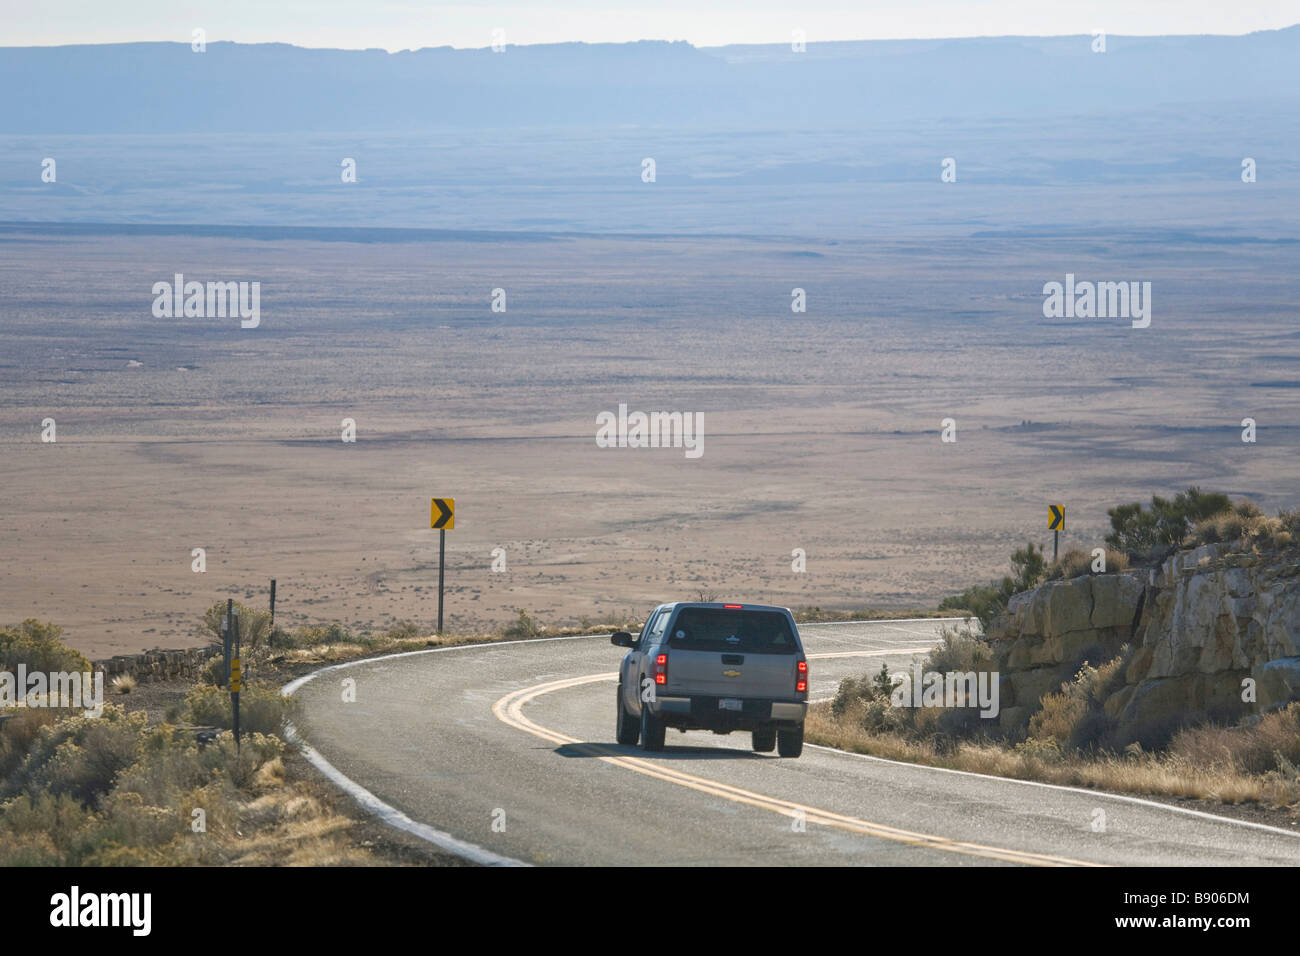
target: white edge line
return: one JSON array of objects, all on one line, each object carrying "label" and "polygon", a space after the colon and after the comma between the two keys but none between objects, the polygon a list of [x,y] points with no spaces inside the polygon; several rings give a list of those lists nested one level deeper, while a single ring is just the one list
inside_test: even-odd
[{"label": "white edge line", "polygon": [[365,810],[383,823],[417,837],[461,858],[486,866],[525,867],[531,864],[498,854],[474,844],[463,841],[445,832],[413,820],[353,781],[332,765],[297,735],[292,725],[286,725],[286,736],[298,745],[304,757],[337,786],[351,797]]},{"label": "white edge line", "polygon": [[1141,805],[1234,825],[1258,829],[1295,838],[1300,838],[1300,832],[1280,828],[1271,825],[1248,821],[1132,796],[1091,789],[1052,784],[1015,778],[883,758],[816,744],[806,743],[806,747],[860,759],[937,772],[982,778],[996,781],[1087,795]]},{"label": "white edge line", "polygon": [[[293,724],[286,725],[286,738],[299,746],[305,758],[337,786],[351,797],[365,810],[386,824],[439,847],[457,856],[482,865],[527,867],[531,864],[496,853],[414,820],[343,774],[297,734]],[[423,654],[481,647],[563,640],[590,639],[604,634],[508,641],[469,643],[447,647],[422,649],[348,661],[315,670],[284,685],[280,695],[288,697],[317,676],[332,671],[352,666]]]}]

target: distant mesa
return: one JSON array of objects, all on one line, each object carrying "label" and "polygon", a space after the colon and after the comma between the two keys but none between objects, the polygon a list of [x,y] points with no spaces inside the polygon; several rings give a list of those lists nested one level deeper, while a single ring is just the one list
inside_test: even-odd
[{"label": "distant mesa", "polygon": [[511,47],[508,55],[443,48],[389,54],[378,51],[306,49],[284,44],[209,43],[205,54],[194,53],[187,42],[0,48],[0,85],[27,94],[0,98],[0,133],[216,133],[386,131],[564,126],[762,128],[837,129],[880,122],[1051,115],[1065,104],[1078,115],[1196,103],[1198,108],[1250,99],[1281,104],[1300,78],[1300,26],[1239,36],[1109,37],[1105,54],[1093,54],[1089,35],[811,43],[806,55],[792,55],[788,45],[698,48],[685,43],[565,44]]}]

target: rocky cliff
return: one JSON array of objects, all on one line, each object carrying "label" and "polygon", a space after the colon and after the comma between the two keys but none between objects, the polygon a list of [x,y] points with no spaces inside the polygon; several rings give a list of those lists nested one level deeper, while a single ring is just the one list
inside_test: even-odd
[{"label": "rocky cliff", "polygon": [[1157,569],[1081,577],[1047,583],[1011,598],[1005,618],[989,632],[1001,678],[1001,726],[1009,731],[1024,727],[1044,694],[1054,691],[1086,661],[1097,665],[1124,653],[1123,684],[1107,693],[1103,711],[1112,722],[1112,742],[1157,744],[1179,725],[1207,719],[1230,721],[1300,699],[1300,551],[1259,553],[1220,543],[1174,554]]}]

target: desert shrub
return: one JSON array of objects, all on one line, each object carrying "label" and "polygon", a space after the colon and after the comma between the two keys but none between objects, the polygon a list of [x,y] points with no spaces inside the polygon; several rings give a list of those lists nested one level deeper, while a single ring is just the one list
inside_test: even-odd
[{"label": "desert shrub", "polygon": [[1285,513],[1276,517],[1264,516],[1253,503],[1244,501],[1236,503],[1232,510],[1205,520],[1197,525],[1193,534],[1194,544],[1237,543],[1247,547],[1270,549],[1288,547],[1293,539]]},{"label": "desert shrub", "polygon": [[987,632],[997,618],[1005,609],[1009,595],[1005,594],[998,585],[975,585],[968,588],[960,594],[943,599],[939,606],[939,610],[968,610]]},{"label": "desert shrub", "polygon": [[1130,559],[1126,552],[1108,548],[1105,555],[1106,561],[1106,569],[1107,573],[1115,573],[1122,572],[1128,569],[1130,565]]},{"label": "desert shrub", "polygon": [[862,705],[874,699],[875,693],[870,677],[856,678],[850,676],[841,679],[836,692],[831,701],[830,707],[832,715],[835,719],[840,719],[852,708],[856,705]]},{"label": "desert shrub", "polygon": [[[245,678],[256,672],[272,655],[270,639],[272,635],[271,616],[269,610],[254,608],[235,601],[233,606],[237,614],[239,633],[239,653]],[[218,601],[203,614],[202,627],[211,645],[219,648],[223,647],[223,640],[221,623],[226,613],[226,604]],[[213,664],[210,660],[205,667],[204,680],[215,684],[221,681],[220,669],[224,664]],[[224,653],[219,658],[224,662]]]},{"label": "desert shrub", "polygon": [[385,637],[391,640],[397,641],[414,639],[420,637],[420,629],[414,622],[408,621],[404,621],[390,627],[386,633]]},{"label": "desert shrub", "polygon": [[139,752],[146,716],[143,710],[129,713],[111,704],[106,704],[101,718],[74,716],[41,727],[24,759],[0,782],[0,800],[24,792],[34,795],[44,790],[54,795],[67,794],[84,803],[90,803],[109,790],[119,772],[133,762]]},{"label": "desert shrub", "polygon": [[1192,526],[1231,510],[1233,505],[1226,494],[1202,492],[1198,487],[1191,487],[1175,496],[1172,500],[1153,495],[1149,509],[1138,503],[1120,505],[1108,510],[1112,531],[1106,538],[1106,544],[1139,560],[1158,560],[1182,546]]},{"label": "desert shrub", "polygon": [[136,678],[128,673],[124,673],[115,677],[112,683],[112,686],[115,692],[121,695],[129,694],[136,689],[137,683]]},{"label": "desert shrub", "polygon": [[906,709],[893,706],[888,694],[880,694],[873,685],[873,678],[865,677],[860,679],[844,678],[831,704],[831,713],[833,718],[873,734],[903,731],[911,728]]},{"label": "desert shrub", "polygon": [[[934,746],[943,746],[944,738],[969,737],[983,731],[988,722],[981,719],[978,706],[948,708],[934,707],[894,706],[893,693],[902,681],[891,676],[886,664],[882,663],[876,674],[843,678],[830,704],[831,718],[855,725],[869,733],[902,732],[913,738],[929,738]],[[939,642],[920,665],[923,672],[937,672],[941,674],[990,672],[993,664],[993,650],[968,624],[942,627]]]},{"label": "desert shrub", "polygon": [[523,609],[519,607],[517,619],[505,628],[504,635],[507,639],[526,639],[541,636],[543,629],[540,624]]},{"label": "desert shrub", "polygon": [[241,732],[269,736],[283,736],[285,724],[291,720],[296,709],[297,699],[281,695],[277,687],[269,685],[249,685],[241,695]]},{"label": "desert shrub", "polygon": [[30,671],[55,672],[86,672],[92,670],[89,661],[80,653],[66,646],[62,640],[62,628],[50,623],[42,623],[35,619],[27,619],[20,624],[7,628],[0,628],[0,670],[14,672],[21,663]]},{"label": "desert shrub", "polygon": [[988,671],[993,661],[993,653],[989,643],[972,631],[969,625],[941,627],[939,643],[927,654],[921,670],[943,673],[957,672]]},{"label": "desert shrub", "polygon": [[1054,737],[1030,737],[1015,745],[1014,749],[1016,753],[1026,758],[1040,761],[1044,763],[1058,763],[1065,759],[1065,753]]},{"label": "desert shrub", "polygon": [[1045,569],[1045,554],[1031,542],[1027,542],[1026,547],[1013,553],[1011,562],[1014,573],[1010,580],[1014,593],[1029,590],[1041,582]]},{"label": "desert shrub", "polygon": [[23,793],[0,805],[0,864],[8,866],[56,866],[75,862],[81,855],[78,850],[93,841],[93,831],[98,818],[70,794],[55,795],[47,792],[34,794]]},{"label": "desert shrub", "polygon": [[1065,747],[1074,735],[1076,727],[1087,712],[1087,701],[1065,692],[1046,694],[1041,700],[1041,708],[1031,717],[1029,725],[1029,738],[1037,740],[1051,740],[1059,747]]},{"label": "desert shrub", "polygon": [[[935,672],[946,676],[954,673],[975,675],[978,684],[978,674],[992,672],[994,655],[991,646],[979,635],[973,632],[968,623],[954,627],[941,627],[939,642],[927,655],[921,666],[922,672]],[[986,729],[987,721],[982,720],[976,701],[971,699],[965,707],[937,707],[908,708],[910,724],[914,732],[920,734],[941,735],[947,738],[966,738],[974,736]]]},{"label": "desert shrub", "polygon": [[1096,668],[1090,689],[1091,698],[1099,704],[1104,704],[1109,697],[1125,685],[1124,671],[1131,658],[1132,646],[1124,643],[1120,648],[1118,654],[1109,661]]},{"label": "desert shrub", "polygon": [[[244,733],[252,734],[283,735],[285,723],[291,720],[296,710],[296,698],[282,696],[275,686],[259,683],[245,683],[240,698],[241,737]],[[187,694],[182,714],[188,721],[196,725],[215,726],[229,729],[233,727],[233,705],[228,690],[207,685],[197,685]]]},{"label": "desert shrub", "polygon": [[152,730],[142,739],[139,758],[119,774],[115,792],[136,794],[143,800],[153,805],[164,805],[174,800],[178,794],[202,786],[211,781],[212,771],[201,762],[199,749],[192,736],[180,735],[170,726],[163,725]]},{"label": "desert shrub", "polygon": [[1105,552],[1104,570],[1098,571],[1094,570],[1094,558],[1092,552],[1076,548],[1072,548],[1062,554],[1058,560],[1049,565],[1044,574],[1044,581],[1068,580],[1086,575],[1117,573],[1127,570],[1130,564],[1128,553],[1107,548]]},{"label": "desert shrub", "polygon": [[201,684],[212,686],[219,686],[225,678],[225,661],[224,654],[219,653],[210,657],[199,670],[198,679]]},{"label": "desert shrub", "polygon": [[893,706],[888,696],[884,696],[865,701],[857,718],[857,724],[870,733],[896,732],[907,727],[906,709]]},{"label": "desert shrub", "polygon": [[880,670],[873,675],[867,675],[860,678],[848,677],[843,678],[831,703],[833,713],[837,711],[842,712],[853,703],[880,700],[889,701],[893,691],[902,681],[891,674],[886,663],[882,662]]},{"label": "desert shrub", "polygon": [[897,679],[889,672],[887,664],[882,662],[880,669],[871,679],[871,685],[876,697],[889,698],[896,687],[901,683],[901,679]]},{"label": "desert shrub", "polygon": [[1080,751],[1087,750],[1110,749],[1117,723],[1099,707],[1090,706],[1076,723],[1068,742],[1071,747]]},{"label": "desert shrub", "polygon": [[1031,716],[1028,731],[1028,738],[1053,741],[1058,748],[1079,750],[1097,746],[1107,739],[1113,728],[1113,722],[1104,713],[1103,706],[1107,697],[1122,685],[1122,671],[1128,652],[1127,645],[1118,655],[1098,667],[1084,662],[1071,680],[1062,684],[1058,692],[1045,694],[1040,701],[1041,709]]},{"label": "desert shrub", "polygon": [[107,798],[93,844],[87,847],[86,865],[146,865],[157,862],[157,848],[169,843],[187,832],[190,819],[168,801],[160,805],[146,801],[138,792],[114,792]]},{"label": "desert shrub", "polygon": [[[271,630],[271,617],[268,610],[252,608],[235,601],[233,606],[237,613],[242,650],[255,652],[263,647]],[[226,602],[219,602],[210,607],[204,614],[202,620],[202,627],[210,642],[219,646],[223,643],[221,623],[226,613]]]},{"label": "desert shrub", "polygon": [[243,796],[267,781],[266,769],[278,767],[284,744],[279,739],[256,734],[246,737],[237,752],[231,733],[222,733],[213,744],[199,751],[191,740],[178,739],[170,728],[160,727],[146,733],[136,761],[119,773],[112,789],[91,804],[78,799],[71,793],[29,788],[0,804],[0,866],[29,865],[84,865],[88,866],[171,865],[199,862],[224,862],[210,855],[222,851],[210,841],[192,842],[189,826],[193,808],[204,808],[209,832],[233,833],[247,809]]},{"label": "desert shrub", "polygon": [[1092,557],[1090,553],[1078,548],[1073,548],[1068,550],[1047,568],[1044,576],[1046,580],[1071,579],[1091,573]]},{"label": "desert shrub", "polygon": [[842,679],[836,693],[831,702],[831,712],[834,719],[847,721],[870,733],[896,732],[911,727],[911,721],[906,709],[893,706],[891,693],[902,682],[891,675],[886,664],[882,662],[880,670],[873,675],[865,675],[861,678],[847,677]]},{"label": "desert shrub", "polygon": [[937,731],[946,737],[953,740],[974,738],[983,733],[989,725],[989,720],[981,716],[981,711],[975,706],[952,708],[930,708],[931,712],[937,714]]},{"label": "desert shrub", "polygon": [[1181,729],[1174,734],[1169,745],[1170,752],[1200,766],[1230,768],[1246,773],[1269,773],[1300,762],[1300,701],[1264,715],[1251,726],[1227,727],[1212,725]]},{"label": "desert shrub", "polygon": [[299,649],[331,644],[349,644],[362,643],[359,639],[344,627],[337,623],[321,626],[300,626],[286,636],[282,645],[278,636],[276,646]]},{"label": "desert shrub", "polygon": [[[209,685],[198,685],[187,693],[184,704],[183,717],[192,723],[205,726],[227,726],[232,717],[226,715],[232,714],[228,691]],[[223,725],[222,720],[228,721]]]},{"label": "desert shrub", "polygon": [[248,735],[241,733],[240,745],[237,750],[232,733],[221,733],[216,741],[199,752],[201,764],[209,770],[219,772],[234,785],[244,789],[251,785],[258,770],[266,763],[282,756],[285,745],[280,737],[251,731]]},{"label": "desert shrub", "polygon": [[21,708],[0,724],[0,781],[9,777],[26,758],[39,736],[42,728],[53,725],[63,716],[57,710],[46,708]]}]

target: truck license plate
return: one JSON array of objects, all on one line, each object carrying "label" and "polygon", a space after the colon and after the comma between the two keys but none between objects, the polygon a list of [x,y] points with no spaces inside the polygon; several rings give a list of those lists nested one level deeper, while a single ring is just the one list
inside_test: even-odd
[{"label": "truck license plate", "polygon": [[743,708],[743,703],[741,699],[727,698],[719,699],[719,709],[731,711],[741,711]]}]

